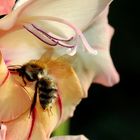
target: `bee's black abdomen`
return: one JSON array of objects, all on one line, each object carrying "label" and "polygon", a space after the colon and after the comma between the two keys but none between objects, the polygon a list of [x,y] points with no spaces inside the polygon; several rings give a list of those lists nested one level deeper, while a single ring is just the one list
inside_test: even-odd
[{"label": "bee's black abdomen", "polygon": [[[53,103],[54,100],[57,96],[57,91],[55,90],[49,90],[49,93],[48,91],[47,93],[48,90],[45,91],[47,92],[42,91],[39,91],[39,100],[41,105],[44,110],[46,109],[49,104]],[[52,92],[50,92],[50,91],[51,91]]]},{"label": "bee's black abdomen", "polygon": [[39,98],[40,104],[44,110],[52,103],[54,102],[54,100],[57,96],[57,89],[50,85],[51,84],[49,80],[48,82],[48,79],[45,79],[43,78],[39,80],[38,83],[38,88]]}]

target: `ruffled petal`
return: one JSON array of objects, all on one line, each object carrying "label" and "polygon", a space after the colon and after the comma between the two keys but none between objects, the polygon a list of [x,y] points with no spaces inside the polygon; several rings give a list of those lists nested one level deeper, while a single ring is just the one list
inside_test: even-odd
[{"label": "ruffled petal", "polygon": [[[108,13],[109,7],[106,7],[106,8],[102,13],[96,20],[92,25],[90,28],[85,31],[85,35],[87,39],[91,45],[92,46],[97,49],[98,53],[92,60],[93,60],[92,63],[94,65],[93,67],[95,71],[96,75],[94,78],[93,82],[99,83],[104,85],[107,86],[111,86],[119,82],[119,76],[113,64],[110,54],[110,44],[112,36],[114,32],[114,30],[108,23],[107,17]],[[92,70],[92,67],[91,68]]]},{"label": "ruffled petal", "polygon": [[12,120],[18,117],[22,114],[29,109],[31,102],[29,97],[24,89],[14,81],[13,77],[12,77],[7,69],[7,68],[2,58],[1,53],[0,55],[0,88],[0,122],[4,122]]},{"label": "ruffled petal", "polygon": [[[89,54],[88,52],[83,52],[82,50],[78,50],[77,55],[75,56],[77,60],[77,62],[73,64],[73,65],[85,91],[86,94],[87,92],[89,87],[92,82],[94,82],[105,85],[106,86],[112,86],[117,83],[119,82],[119,76],[114,66],[110,56],[109,50],[111,38],[113,34],[113,28],[108,24],[107,20],[108,6],[97,19],[96,17],[96,21],[93,21],[92,25],[88,28],[85,30],[84,34],[86,37],[91,46],[92,46],[97,49],[98,54],[96,55]],[[87,96],[87,94],[84,95]]]},{"label": "ruffled petal", "polygon": [[1,0],[0,3],[0,15],[4,15],[10,13],[11,12],[14,5],[15,4],[15,0]]},{"label": "ruffled petal", "polygon": [[85,136],[81,135],[77,136],[61,136],[53,137],[49,140],[88,140]]}]

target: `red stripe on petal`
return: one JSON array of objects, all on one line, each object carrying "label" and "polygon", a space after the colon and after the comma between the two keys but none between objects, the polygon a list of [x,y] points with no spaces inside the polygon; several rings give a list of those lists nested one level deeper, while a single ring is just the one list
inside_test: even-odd
[{"label": "red stripe on petal", "polygon": [[36,108],[34,108],[32,112],[32,121],[31,126],[27,140],[29,140],[32,134],[35,122],[36,118]]},{"label": "red stripe on petal", "polygon": [[62,115],[62,100],[60,94],[58,94],[58,106],[60,110],[60,119]]},{"label": "red stripe on petal", "polygon": [[8,78],[10,73],[9,72],[8,70],[7,73],[5,77],[0,85],[1,86],[5,83]]}]

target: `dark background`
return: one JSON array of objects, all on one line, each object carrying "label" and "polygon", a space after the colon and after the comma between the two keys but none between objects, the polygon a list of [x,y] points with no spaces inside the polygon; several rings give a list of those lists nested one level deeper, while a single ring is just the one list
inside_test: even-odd
[{"label": "dark background", "polygon": [[[139,89],[140,85],[139,83],[140,73],[140,28],[140,23],[139,19],[140,19],[139,13],[140,7],[137,0],[134,1],[130,0],[114,0],[110,7],[109,20],[110,24],[115,28],[115,34],[113,37],[111,45],[111,55],[114,62],[116,68],[120,75],[120,83],[110,88],[95,84],[90,86],[89,93],[89,97],[83,100],[77,108],[74,116],[71,120],[71,127],[70,134],[83,134],[91,140],[140,140],[140,93]],[[4,16],[0,16],[1,19]]]},{"label": "dark background", "polygon": [[115,28],[115,34],[112,40],[111,47],[111,55],[114,62],[116,68],[119,73],[121,78],[120,83],[116,85],[111,88],[107,88],[100,85],[91,85],[91,88],[89,90],[89,97],[81,102],[76,111],[74,116],[71,121],[71,134],[83,134],[87,136],[91,140],[140,140],[140,89],[139,91],[140,85],[139,79],[140,77],[140,24],[139,18],[140,19],[139,13],[140,7],[138,1],[126,0],[114,0],[110,7],[109,20],[110,24]]}]

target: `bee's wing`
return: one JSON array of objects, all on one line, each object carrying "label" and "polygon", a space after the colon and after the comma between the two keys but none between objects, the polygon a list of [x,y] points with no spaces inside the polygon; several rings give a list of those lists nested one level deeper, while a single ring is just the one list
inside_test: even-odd
[{"label": "bee's wing", "polygon": [[46,52],[41,56],[40,60],[46,62],[50,61],[50,60],[52,57],[54,52],[53,48],[48,48]]},{"label": "bee's wing", "polygon": [[[67,59],[64,59],[67,57],[63,56],[55,60],[51,60],[47,65],[47,68],[48,74],[52,75],[56,80],[57,85],[61,95],[62,95],[62,103],[64,106],[68,106],[71,107],[71,105],[79,103],[79,102],[84,95],[83,90],[82,88],[78,77],[74,70]],[[62,111],[65,113],[68,111],[66,110]]]},{"label": "bee's wing", "polygon": [[63,55],[63,56],[56,58],[58,59],[53,60],[53,59],[48,62],[47,65],[46,70],[47,68],[48,74],[50,74],[56,76],[57,78],[61,77],[59,78],[64,78],[69,76],[73,74],[73,69],[69,62],[69,60],[67,56],[68,55]]},{"label": "bee's wing", "polygon": [[40,61],[44,63],[48,63],[48,62],[53,60],[54,62],[54,60],[59,63],[60,62],[70,62],[74,61],[75,57],[76,56],[70,56],[66,54],[59,56],[61,55],[56,52],[55,51],[53,48],[48,48],[50,49],[46,49],[48,50],[43,54],[39,60]]}]

